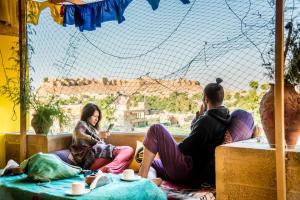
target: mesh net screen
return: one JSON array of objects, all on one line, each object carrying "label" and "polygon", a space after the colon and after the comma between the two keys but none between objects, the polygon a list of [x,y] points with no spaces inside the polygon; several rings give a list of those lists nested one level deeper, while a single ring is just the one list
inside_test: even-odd
[{"label": "mesh net screen", "polygon": [[[199,107],[202,98],[201,93],[205,85],[215,81],[217,77],[222,78],[225,91],[225,99],[224,104],[232,111],[238,108],[245,109],[254,114],[256,123],[260,126],[259,109],[259,102],[270,81],[267,68],[274,65],[273,53],[275,40],[275,4],[273,0],[217,0],[209,1],[191,0],[189,4],[184,4],[178,0],[162,0],[154,11],[147,0],[134,0],[129,4],[124,13],[125,21],[121,23],[114,21],[106,22],[93,31],[81,31],[76,27],[57,24],[53,19],[50,8],[40,9],[37,25],[28,24],[30,44],[34,50],[30,55],[30,74],[32,90],[40,96],[55,96],[60,102],[70,117],[71,123],[63,128],[64,131],[71,132],[79,118],[82,107],[88,102],[93,102],[100,106],[103,112],[104,118],[101,123],[104,128],[110,123],[115,123],[113,130],[118,131],[139,131],[144,132],[152,123],[161,123],[168,127],[172,133],[189,133],[190,123]],[[285,5],[285,24],[289,21],[299,22],[299,1],[286,0]],[[52,132],[61,131],[57,126],[52,126]]]}]

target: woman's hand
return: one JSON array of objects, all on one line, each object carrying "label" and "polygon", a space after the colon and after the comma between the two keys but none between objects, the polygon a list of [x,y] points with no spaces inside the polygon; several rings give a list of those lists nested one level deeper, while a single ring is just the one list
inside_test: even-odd
[{"label": "woman's hand", "polygon": [[100,131],[99,134],[100,138],[105,139],[107,139],[108,136],[110,136],[110,132],[106,131]]}]

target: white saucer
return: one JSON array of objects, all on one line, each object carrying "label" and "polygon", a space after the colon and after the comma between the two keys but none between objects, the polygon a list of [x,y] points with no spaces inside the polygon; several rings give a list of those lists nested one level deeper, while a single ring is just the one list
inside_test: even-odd
[{"label": "white saucer", "polygon": [[125,176],[121,175],[121,180],[126,181],[136,181],[141,179],[141,177],[140,176],[136,175],[133,177],[129,179],[123,177]]},{"label": "white saucer", "polygon": [[72,190],[69,190],[65,192],[67,195],[73,196],[77,196],[86,194],[90,192],[90,189],[86,189],[82,192],[84,193],[76,194],[72,193]]}]

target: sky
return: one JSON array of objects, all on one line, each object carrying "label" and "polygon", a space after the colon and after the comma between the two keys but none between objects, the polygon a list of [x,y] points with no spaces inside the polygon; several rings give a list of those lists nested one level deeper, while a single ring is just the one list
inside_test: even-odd
[{"label": "sky", "polygon": [[[191,4],[183,4],[178,0],[161,0],[158,10],[153,11],[146,0],[133,0],[126,10],[124,14],[126,20],[120,24],[115,21],[103,23],[101,28],[91,31],[80,32],[77,27],[71,26],[64,27],[55,23],[52,19],[49,9],[42,11],[37,26],[30,26],[35,30],[35,34],[30,35],[34,52],[30,60],[34,70],[29,73],[33,80],[33,86],[37,88],[45,77],[93,78],[98,79],[105,77],[112,79],[126,79],[143,77],[147,75],[155,78],[174,79],[183,78],[197,80],[202,84],[213,83],[218,76],[224,80],[224,87],[236,90],[248,89],[249,81],[256,80],[262,83],[270,82],[265,75],[266,71],[262,63],[268,63],[267,54],[270,49],[270,44],[274,43],[274,35],[270,33],[274,28],[273,22],[275,11],[271,1],[263,0],[252,1],[248,0],[191,0]],[[299,16],[300,0],[290,0],[285,3],[290,6],[294,3],[298,9],[292,13],[289,10],[286,14],[286,21],[292,16]]]}]

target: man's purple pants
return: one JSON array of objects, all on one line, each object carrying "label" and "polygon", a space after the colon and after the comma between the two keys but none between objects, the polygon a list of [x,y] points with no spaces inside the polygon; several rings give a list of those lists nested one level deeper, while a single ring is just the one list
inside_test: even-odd
[{"label": "man's purple pants", "polygon": [[159,124],[155,124],[150,127],[146,135],[144,142],[144,146],[154,154],[158,153],[160,158],[159,160],[155,160],[152,162],[152,166],[157,172],[158,176],[164,179],[167,179],[175,183],[182,183],[187,182],[193,166],[192,162],[192,158],[183,154],[180,150],[176,142],[172,136],[163,126]]}]

